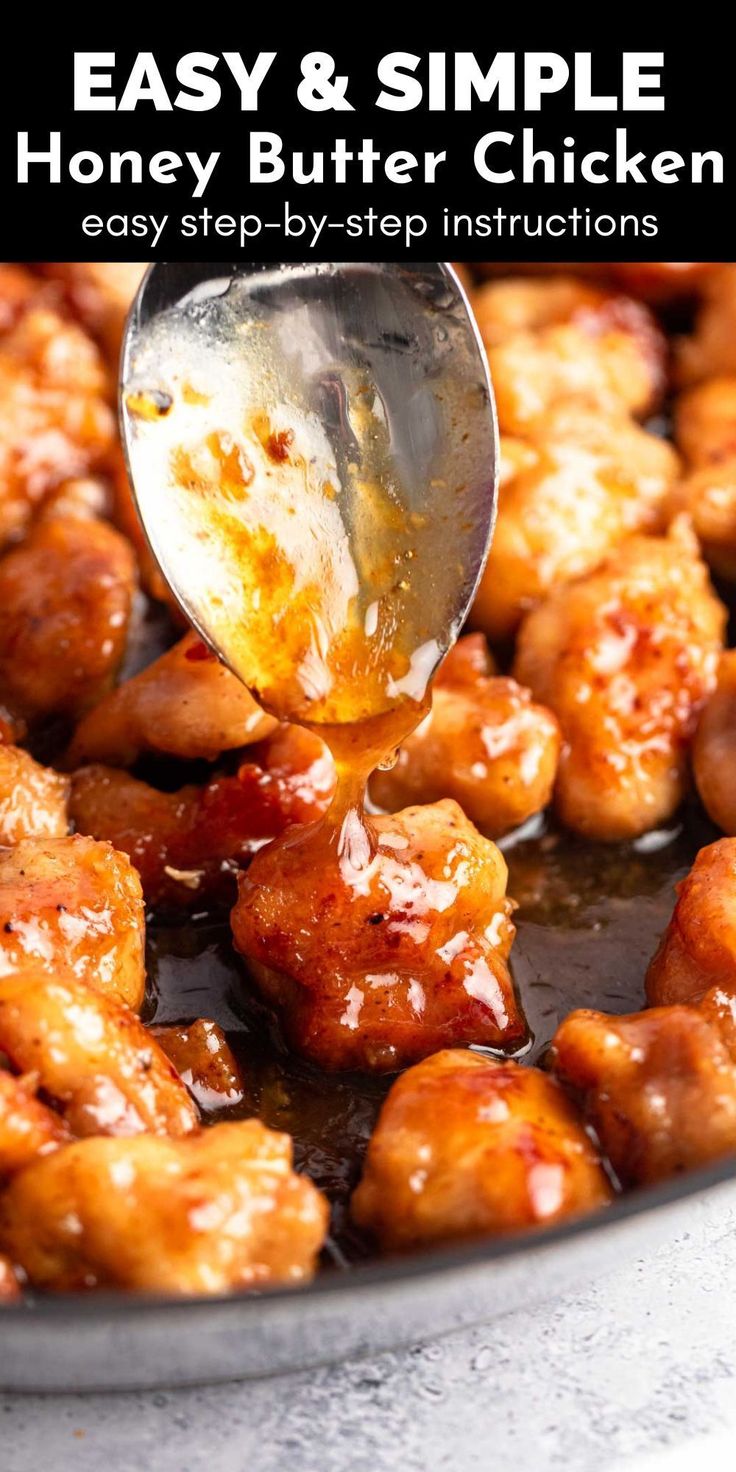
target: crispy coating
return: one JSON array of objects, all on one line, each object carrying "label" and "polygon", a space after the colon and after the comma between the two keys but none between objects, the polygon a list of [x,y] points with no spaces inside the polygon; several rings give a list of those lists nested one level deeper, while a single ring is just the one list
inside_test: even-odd
[{"label": "crispy coating", "polygon": [[117,361],[127,314],[146,268],[146,263],[123,262],[45,263],[40,266],[45,276],[61,286],[72,310],[97,340],[101,342],[113,368],[117,368]]},{"label": "crispy coating", "polygon": [[469,1041],[504,1047],[516,1045],[526,1033],[506,962],[514,935],[506,892],[507,868],[501,853],[472,826],[454,801],[443,801],[430,806],[409,808],[394,816],[373,818],[366,828],[352,811],[337,830],[329,822],[292,831],[260,852],[239,880],[239,897],[232,914],[233,937],[262,993],[280,1014],[287,1037],[296,1049],[326,1068],[395,1069],[449,1044]]},{"label": "crispy coating", "polygon": [[220,1124],[181,1140],[166,1140],[147,1135],[128,1140],[86,1139],[33,1164],[16,1176],[0,1202],[0,1239],[35,1287],[59,1291],[102,1287],[172,1294],[209,1294],[310,1279],[327,1230],[328,1202],[309,1181],[293,1172],[290,1137],[265,1128],[257,1119]]},{"label": "crispy coating", "polygon": [[726,612],[714,595],[689,527],[678,520],[665,538],[632,537],[594,573],[560,590],[527,616],[520,630],[514,674],[558,716],[565,741],[558,773],[555,803],[566,825],[590,837],[607,840],[633,838],[669,820],[686,790],[688,747],[701,710],[714,686]]},{"label": "crispy coating", "polygon": [[80,836],[24,839],[11,849],[0,850],[0,977],[23,974],[30,967],[49,976],[66,972],[136,1009],[142,1002],[145,984],[144,959],[144,909],[140,881],[127,856],[115,851],[110,844]]},{"label": "crispy coating", "polygon": [[[665,385],[665,341],[647,308],[629,298],[606,298],[598,308],[590,307],[575,311],[567,321],[551,321],[535,330],[522,329],[486,346],[494,389],[501,433],[527,435],[541,417],[556,405],[572,400],[603,412],[644,417],[659,404]],[[532,283],[539,293],[545,285],[555,291],[560,283]]]},{"label": "crispy coating", "polygon": [[102,522],[60,518],[37,525],[22,546],[7,553],[0,563],[0,700],[28,721],[57,712],[75,716],[100,697],[111,683],[124,654],[135,586],[135,564],[129,544],[117,531]]},{"label": "crispy coating", "polygon": [[11,846],[23,839],[33,837],[60,837],[68,832],[69,821],[67,809],[69,793],[69,782],[67,778],[35,761],[26,751],[14,746],[0,744],[0,846]]},{"label": "crispy coating", "polygon": [[494,639],[505,639],[513,634],[524,614],[560,585],[593,569],[631,532],[658,530],[664,523],[668,498],[679,471],[679,457],[668,443],[644,431],[624,416],[594,412],[584,405],[569,404],[556,408],[537,422],[532,443],[506,438],[502,443],[498,520],[491,549],[472,612],[472,621]]},{"label": "crispy coating", "polygon": [[719,665],[717,684],[701,715],[693,745],[693,766],[696,786],[700,797],[711,819],[728,835],[736,835],[736,784],[733,779],[736,768],[736,649],[723,654]]},{"label": "crispy coating", "polygon": [[432,710],[402,746],[393,769],[374,772],[369,792],[378,806],[390,811],[418,802],[431,803],[447,796],[456,799],[469,819],[489,837],[500,837],[546,806],[551,797],[560,749],[560,734],[556,718],[543,707],[532,702],[528,691],[509,678],[478,673],[469,678],[463,645],[476,642],[481,636],[468,634],[450,654],[434,684]]},{"label": "crispy coating", "polygon": [[674,415],[674,432],[676,441],[689,468],[695,469],[736,456],[736,376],[723,375],[695,385],[679,394],[676,401]]},{"label": "crispy coating", "polygon": [[715,986],[736,997],[736,839],[725,838],[700,850],[690,872],[677,886],[677,899],[671,919],[647,973],[647,998],[651,1004],[661,1006],[677,1003],[698,1004],[709,989]]},{"label": "crispy coating", "polygon": [[36,1097],[35,1077],[18,1077],[0,1067],[0,1177],[7,1177],[25,1166],[39,1154],[46,1154],[70,1138],[68,1130],[62,1118]]},{"label": "crispy coating", "polygon": [[190,1023],[152,1028],[152,1033],[201,1109],[210,1111],[236,1105],[243,1099],[245,1086],[242,1073],[222,1030],[213,1020],[198,1019]]},{"label": "crispy coating", "polygon": [[653,1182],[704,1163],[736,1150],[736,1070],[722,1038],[697,1009],[685,1006],[669,1006],[621,1017],[588,1010],[575,1011],[561,1024],[552,1043],[552,1067],[559,1078],[582,1095],[586,1115],[597,1133],[602,1149],[622,1183],[629,1186]]},{"label": "crispy coating", "polygon": [[698,313],[694,332],[681,340],[678,346],[677,363],[680,382],[689,383],[711,376],[736,373],[736,264],[726,264],[711,273],[704,282],[703,301]]},{"label": "crispy coating", "polygon": [[195,633],[188,634],[146,669],[110,693],[83,719],[73,739],[68,758],[71,768],[92,761],[117,766],[130,765],[142,751],[158,751],[182,758],[215,759],[221,752],[264,739],[276,729],[276,721],[264,713],[238,679],[215,658]]},{"label": "crispy coating", "polygon": [[0,339],[0,546],[25,532],[35,508],[63,480],[88,473],[104,465],[115,441],[115,419],[105,397],[107,388],[104,368],[95,346],[81,328],[44,306],[33,306],[20,314]]},{"label": "crispy coating", "polygon": [[678,396],[675,414],[675,434],[690,469],[675,493],[676,504],[689,513],[707,559],[720,575],[729,580],[736,579],[736,377],[720,376],[695,385]]},{"label": "crispy coating", "polygon": [[197,1110],[184,1084],[150,1032],[130,1009],[69,974],[55,976],[29,968],[26,972],[0,978],[0,1048],[17,1071],[34,1074],[41,1089],[55,1101],[73,1134],[80,1136],[103,1134],[126,1136],[147,1132],[178,1137],[197,1127]]},{"label": "crispy coating", "polygon": [[484,282],[471,295],[471,306],[484,344],[489,349],[507,341],[519,332],[537,332],[547,327],[586,319],[609,307],[612,299],[610,293],[589,281],[566,275],[548,277],[512,277]]},{"label": "crispy coating", "polygon": [[109,840],[128,855],[139,872],[148,903],[179,908],[234,898],[234,874],[261,847],[292,824],[313,821],[325,811],[334,790],[334,762],[319,737],[296,727],[282,727],[268,740],[251,749],[235,775],[217,774],[204,785],[189,785],[172,793],[164,793],[120,770],[99,765],[80,768],[73,774],[70,811],[78,831]]},{"label": "crispy coating", "polygon": [[555,1081],[536,1068],[524,1068],[511,1061],[504,1063],[464,1050],[448,1050],[433,1055],[404,1073],[392,1086],[369,1145],[363,1178],[352,1200],[352,1213],[358,1224],[375,1234],[383,1248],[395,1250],[501,1233],[553,1222],[606,1205],[612,1194],[595,1149],[571,1103]]}]

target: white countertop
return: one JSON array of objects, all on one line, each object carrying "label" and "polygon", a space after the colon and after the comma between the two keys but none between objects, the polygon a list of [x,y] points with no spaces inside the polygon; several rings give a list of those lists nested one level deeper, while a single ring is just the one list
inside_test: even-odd
[{"label": "white countertop", "polygon": [[576,1295],[404,1352],[275,1380],[165,1393],[61,1397],[0,1397],[0,1467],[3,1472],[27,1472],[37,1466],[53,1472],[272,1472],[463,1472],[467,1469],[512,1472],[599,1472],[620,1466],[628,1472],[691,1472],[697,1455],[708,1458],[708,1472],[736,1466],[736,1234],[709,1207],[695,1204],[690,1230],[647,1261],[633,1261]]}]

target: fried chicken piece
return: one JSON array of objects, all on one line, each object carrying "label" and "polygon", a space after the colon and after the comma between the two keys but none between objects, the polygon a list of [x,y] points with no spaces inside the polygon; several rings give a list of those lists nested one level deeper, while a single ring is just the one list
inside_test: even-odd
[{"label": "fried chicken piece", "polygon": [[23,839],[12,849],[0,850],[0,976],[23,975],[30,965],[36,972],[51,976],[66,972],[136,1009],[142,1002],[145,984],[144,957],[144,910],[140,880],[126,857],[107,844],[80,836]]},{"label": "fried chicken piece", "polygon": [[582,1095],[586,1115],[595,1130],[604,1153],[622,1183],[629,1186],[654,1182],[736,1151],[736,1069],[718,1032],[697,1009],[685,1006],[667,1006],[621,1017],[587,1010],[575,1011],[560,1025],[552,1044],[552,1067],[559,1078]]},{"label": "fried chicken piece", "polygon": [[588,407],[568,404],[551,411],[537,422],[532,443],[506,439],[502,442],[499,512],[494,538],[472,611],[472,620],[494,640],[511,636],[525,613],[565,582],[593,570],[630,532],[657,530],[664,525],[668,499],[679,472],[678,456],[668,443],[648,433],[623,416],[592,412]]},{"label": "fried chicken piece", "polygon": [[674,430],[675,438],[689,468],[697,469],[715,462],[728,460],[736,456],[736,375],[711,378],[682,392],[676,400],[674,416]]},{"label": "fried chicken piece", "polygon": [[68,973],[50,974],[30,967],[15,975],[0,977],[0,1048],[16,1070],[36,1076],[40,1088],[54,1100],[75,1136],[101,1135],[128,1136],[146,1132],[179,1137],[197,1126],[197,1111],[188,1091],[162,1049],[134,1013],[114,999]]},{"label": "fried chicken piece", "polygon": [[206,785],[189,785],[172,793],[162,792],[120,770],[99,765],[84,767],[73,773],[70,812],[78,831],[107,839],[129,855],[139,873],[148,903],[181,907],[234,898],[234,873],[261,847],[292,824],[313,821],[325,811],[334,790],[335,774],[332,757],[318,736],[295,727],[282,727],[268,740],[251,749],[235,775],[216,774]]},{"label": "fried chicken piece", "polygon": [[605,288],[574,276],[563,274],[549,277],[515,276],[485,282],[471,293],[471,306],[484,344],[488,350],[506,342],[519,332],[538,332],[548,327],[572,322],[587,325],[603,314],[604,321],[616,299]]},{"label": "fried chicken piece", "polygon": [[675,413],[675,433],[690,469],[674,493],[676,504],[689,513],[707,559],[720,575],[731,580],[736,579],[736,376],[711,378],[679,395]]},{"label": "fried chicken piece", "polygon": [[694,334],[681,339],[678,345],[677,362],[679,378],[682,383],[691,383],[711,376],[736,373],[736,264],[725,264],[709,274],[704,282],[703,301],[697,316]]},{"label": "fried chicken piece", "polygon": [[80,722],[67,757],[71,768],[93,760],[116,766],[129,766],[141,752],[156,751],[187,759],[198,758],[213,760],[224,751],[260,741],[275,731],[278,722],[264,713],[235,675],[225,668],[192,631],[146,669],[111,692]]},{"label": "fried chicken piece", "polygon": [[115,440],[115,418],[104,396],[107,388],[103,365],[95,346],[80,328],[46,307],[32,307],[20,314],[14,326],[0,338],[0,546],[24,533],[35,509],[62,480],[87,474],[103,466]]},{"label": "fried chicken piece", "polygon": [[29,1163],[39,1154],[47,1154],[70,1138],[68,1129],[61,1117],[37,1098],[35,1077],[17,1077],[0,1067],[0,1177],[6,1178]]},{"label": "fried chicken piece", "polygon": [[676,887],[677,899],[672,916],[647,973],[647,998],[651,1004],[661,1006],[677,1003],[699,1003],[709,989],[716,986],[736,997],[736,838],[725,838],[700,850],[689,873]]},{"label": "fried chicken piece", "polygon": [[471,825],[456,803],[449,800],[362,822],[355,810],[348,813],[341,827],[333,827],[331,817],[305,829],[295,829],[260,852],[239,880],[239,897],[232,914],[233,937],[264,997],[277,1009],[293,1048],[327,1069],[394,1070],[447,1044],[470,1041],[511,1048],[525,1037],[525,1026],[506,963],[514,935],[506,892],[507,870],[502,854]]},{"label": "fried chicken piece", "polygon": [[234,1106],[243,1100],[245,1087],[242,1073],[222,1030],[213,1020],[198,1019],[190,1023],[152,1028],[152,1034],[201,1108],[209,1111]]},{"label": "fried chicken piece", "polygon": [[[571,400],[603,413],[644,417],[659,405],[665,385],[665,341],[648,309],[629,298],[606,298],[599,307],[582,308],[566,321],[553,321],[535,330],[520,329],[487,348],[501,433],[524,435],[532,431],[539,419],[557,405]],[[543,283],[528,283],[541,293]],[[548,283],[554,291],[560,283]]]},{"label": "fried chicken piece", "polygon": [[606,840],[631,839],[669,820],[686,790],[688,747],[701,710],[714,686],[726,612],[713,593],[689,526],[679,519],[664,538],[631,537],[594,573],[563,588],[526,617],[520,631],[513,674],[558,715],[565,743],[558,771],[555,802],[564,823],[589,837]]},{"label": "fried chicken piece", "polygon": [[35,519],[36,523],[59,519],[102,520],[110,520],[114,509],[114,501],[110,478],[98,476],[94,477],[74,477],[64,481],[45,498]]},{"label": "fried chicken piece", "polygon": [[35,526],[22,546],[6,554],[0,563],[0,701],[28,721],[57,712],[75,716],[99,698],[111,683],[124,654],[135,586],[135,565],[130,545],[117,531],[102,522],[58,518]]},{"label": "fried chicken piece", "polygon": [[69,822],[67,807],[69,795],[69,780],[48,767],[42,766],[25,751],[16,746],[0,744],[0,846],[11,846],[23,839],[34,837],[60,837],[68,832]]},{"label": "fried chicken piece", "polygon": [[557,1083],[539,1070],[457,1049],[440,1052],[409,1069],[392,1086],[370,1141],[363,1177],[352,1199],[352,1213],[358,1224],[374,1233],[383,1248],[397,1250],[503,1233],[556,1221],[601,1207],[611,1199],[611,1190],[595,1149],[576,1112]]},{"label": "fried chicken piece", "polygon": [[146,269],[146,263],[122,262],[95,263],[91,262],[40,263],[40,268],[44,275],[61,286],[71,309],[84,325],[103,346],[113,368],[116,368],[127,314]]},{"label": "fried chicken piece", "polygon": [[147,1135],[128,1140],[86,1139],[34,1163],[15,1177],[0,1203],[0,1239],[35,1287],[59,1291],[99,1287],[171,1294],[213,1294],[276,1283],[295,1283],[312,1277],[327,1228],[328,1202],[309,1180],[293,1172],[291,1139],[252,1120],[220,1124],[182,1140],[166,1140]]},{"label": "fried chicken piece", "polygon": [[559,727],[552,713],[532,702],[528,691],[509,678],[479,674],[468,677],[464,646],[483,637],[469,634],[449,654],[434,684],[431,712],[402,745],[393,769],[373,773],[370,789],[373,801],[390,812],[419,801],[431,803],[447,796],[456,799],[469,819],[489,837],[500,837],[546,806],[551,797],[560,749]]},{"label": "fried chicken piece", "polygon": [[736,835],[736,784],[733,779],[736,768],[736,649],[723,654],[719,665],[717,684],[700,717],[693,745],[693,767],[697,791],[711,819],[728,835]]}]

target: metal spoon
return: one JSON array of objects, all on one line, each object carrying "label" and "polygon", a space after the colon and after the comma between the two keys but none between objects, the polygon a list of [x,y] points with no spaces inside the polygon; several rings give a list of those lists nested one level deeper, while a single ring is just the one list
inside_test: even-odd
[{"label": "metal spoon", "polygon": [[497,428],[485,356],[459,280],[446,263],[254,265],[158,264],[150,268],[133,303],[124,340],[121,376],[122,431],[135,498],[151,549],[178,603],[195,629],[278,717],[334,725],[381,716],[402,698],[422,702],[437,664],[457,636],[479,580],[491,538],[496,508]]}]

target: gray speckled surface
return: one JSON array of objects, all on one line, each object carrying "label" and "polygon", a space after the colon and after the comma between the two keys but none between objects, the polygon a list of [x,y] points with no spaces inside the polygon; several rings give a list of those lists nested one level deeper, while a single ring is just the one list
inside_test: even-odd
[{"label": "gray speckled surface", "polygon": [[26,1472],[37,1464],[54,1472],[263,1472],[346,1472],[433,1472],[441,1468],[584,1472],[622,1465],[630,1472],[651,1463],[666,1472],[686,1443],[709,1457],[709,1470],[733,1464],[736,1450],[736,1235],[710,1207],[694,1205],[690,1230],[649,1260],[629,1263],[577,1295],[402,1353],[277,1380],[166,1393],[67,1397],[3,1397],[0,1427],[1,1472]]}]

